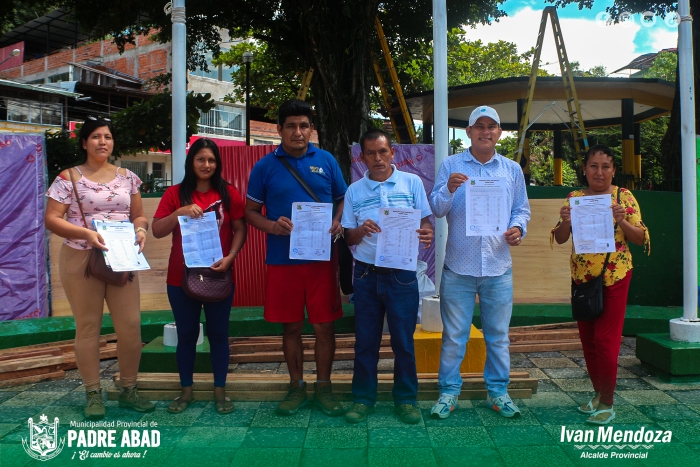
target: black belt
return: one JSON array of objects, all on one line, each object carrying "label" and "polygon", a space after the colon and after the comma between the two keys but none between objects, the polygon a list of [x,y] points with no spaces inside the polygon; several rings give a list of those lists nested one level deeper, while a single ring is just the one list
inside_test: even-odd
[{"label": "black belt", "polygon": [[376,273],[377,274],[390,274],[395,269],[391,268],[379,267],[374,265],[357,260],[356,259],[356,264],[363,266],[368,270]]}]

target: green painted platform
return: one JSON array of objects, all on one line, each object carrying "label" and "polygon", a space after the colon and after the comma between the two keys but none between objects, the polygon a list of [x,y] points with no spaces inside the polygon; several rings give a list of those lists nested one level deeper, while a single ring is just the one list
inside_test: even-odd
[{"label": "green painted platform", "polygon": [[654,333],[637,335],[636,348],[636,357],[648,368],[654,371],[661,378],[667,381],[678,382],[689,382],[700,381],[700,343],[689,343],[672,341],[669,333]]},{"label": "green painted platform", "polygon": [[[72,317],[55,317],[0,322],[0,349],[73,339],[75,334],[75,324]],[[630,336],[645,333],[669,333],[668,320],[682,316],[682,309],[678,307],[660,307],[628,306],[623,334]],[[237,307],[232,309],[229,330],[229,336],[281,335],[283,327],[279,324],[268,323],[264,320],[262,307]],[[571,321],[570,306],[566,304],[515,304],[510,326],[520,326],[566,322]],[[171,310],[142,312],[142,338],[144,342],[149,342],[162,335],[164,325],[174,321]],[[336,332],[341,333],[354,332],[354,306],[347,303],[344,307],[344,316],[336,322]],[[109,334],[114,332],[111,318],[108,314],[103,317],[102,334]],[[480,313],[477,305],[474,316],[474,326],[481,328]],[[304,333],[313,333],[313,327],[307,323],[304,329]]]},{"label": "green painted platform", "polygon": [[[168,346],[163,345],[163,336],[158,336],[143,347],[139,368],[139,372],[172,373],[177,372],[176,347]],[[194,371],[196,373],[212,373],[212,368],[210,358],[210,349],[208,340],[205,336],[203,344],[196,347],[196,353]]]}]

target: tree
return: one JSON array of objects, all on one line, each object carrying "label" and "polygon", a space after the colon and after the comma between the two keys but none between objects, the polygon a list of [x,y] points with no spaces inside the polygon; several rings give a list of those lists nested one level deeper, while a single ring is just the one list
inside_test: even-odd
[{"label": "tree", "polygon": [[[172,111],[172,99],[169,92],[162,92],[143,102],[136,102],[123,110],[110,116],[114,127],[115,141],[113,156],[117,158],[140,152],[144,153],[152,150],[167,151],[172,149],[171,115]],[[46,134],[48,173],[51,181],[63,170],[81,163],[86,159],[78,145],[77,130],[73,135],[65,130],[57,132],[49,130]],[[215,105],[209,94],[200,94],[188,93],[186,107],[187,139],[197,132],[200,112],[209,112]]]},{"label": "tree", "polygon": [[643,77],[648,78],[656,78],[663,79],[670,82],[676,82],[676,71],[678,64],[678,59],[677,54],[672,52],[662,51],[656,57],[651,67],[643,71]]},{"label": "tree", "polygon": [[[682,174],[680,130],[681,126],[680,115],[680,83],[676,79],[676,90],[671,115],[665,135],[661,144],[661,153],[665,184],[663,189],[676,190],[681,186],[673,182],[682,178]],[[677,3],[671,2],[659,2],[640,0],[614,0],[613,5],[605,8],[614,21],[619,21],[621,15],[625,12],[635,14],[649,11],[663,19],[669,14],[677,11]],[[693,89],[697,90],[700,83],[700,76],[698,72],[698,62],[700,58],[700,21],[692,21],[693,50],[694,54],[693,60],[695,68],[693,75],[694,79]],[[595,0],[546,0],[558,6],[565,6],[571,4],[577,5],[579,9],[592,8]],[[689,0],[691,14],[696,14],[700,9],[700,0]],[[700,116],[700,102],[694,97],[695,109],[695,114]],[[696,133],[700,134],[700,119],[696,119]]]},{"label": "tree", "polygon": [[[507,77],[528,76],[531,71],[531,63],[535,48],[523,53],[518,53],[516,44],[504,41],[484,44],[479,40],[471,41],[467,39],[468,31],[461,27],[448,30],[448,86],[457,86]],[[433,57],[432,38],[425,38],[419,44],[419,50],[398,50],[394,56],[394,60],[404,92],[410,94],[434,89],[433,76]],[[537,76],[547,76],[545,70],[540,70]]]},{"label": "tree", "polygon": [[[315,70],[312,85],[315,106],[319,124],[320,144],[336,156],[347,175],[350,165],[349,144],[357,139],[369,125],[370,112],[369,97],[373,71],[370,59],[370,47],[376,42],[373,21],[379,15],[392,50],[419,50],[418,46],[432,36],[432,0],[271,0],[239,0],[234,4],[210,0],[201,0],[187,4],[188,64],[191,70],[202,64],[204,50],[211,50],[215,57],[219,55],[219,28],[227,28],[231,37],[249,37],[267,45],[267,52],[278,61],[287,74],[295,73],[313,66]],[[75,0],[76,16],[81,26],[97,37],[110,33],[118,46],[133,41],[136,35],[150,27],[158,29],[157,40],[168,41],[171,35],[172,21],[164,14],[162,0]],[[447,0],[448,29],[464,24],[486,23],[505,14],[497,7],[503,0],[480,0],[473,2]],[[13,4],[19,0],[4,0]],[[40,0],[23,0],[29,3]]]},{"label": "tree", "polygon": [[6,0],[0,3],[0,36],[25,23],[43,15],[61,6],[61,0]]},{"label": "tree", "polygon": [[[256,58],[251,65],[250,74],[251,104],[271,109],[267,116],[271,118],[276,118],[276,110],[283,101],[297,96],[305,71],[301,60],[293,72],[281,68],[279,60],[271,57],[267,44],[254,41],[246,41],[233,46],[229,51],[222,54],[212,62],[238,68],[232,74],[232,81],[235,86],[234,91],[228,99],[234,102],[244,101],[246,78],[242,58],[243,52],[250,51]],[[455,86],[505,77],[529,75],[531,68],[532,50],[519,54],[515,44],[503,41],[485,44],[480,41],[470,41],[466,39],[467,32],[462,28],[453,28],[448,34],[448,85]],[[422,51],[414,56],[403,53],[392,54],[394,62],[404,94],[433,90],[432,41],[426,40],[421,45]],[[382,105],[378,88],[372,78],[370,85],[370,110],[373,115],[379,113]],[[314,101],[313,88],[307,96],[307,100]],[[538,73],[542,76],[548,75],[543,69]]]}]

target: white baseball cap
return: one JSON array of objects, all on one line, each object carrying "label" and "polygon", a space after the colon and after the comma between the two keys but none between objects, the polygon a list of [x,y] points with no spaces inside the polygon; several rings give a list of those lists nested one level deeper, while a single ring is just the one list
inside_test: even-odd
[{"label": "white baseball cap", "polygon": [[480,117],[488,117],[492,119],[500,126],[500,119],[495,109],[487,106],[478,106],[471,114],[469,120],[469,127],[473,126]]}]

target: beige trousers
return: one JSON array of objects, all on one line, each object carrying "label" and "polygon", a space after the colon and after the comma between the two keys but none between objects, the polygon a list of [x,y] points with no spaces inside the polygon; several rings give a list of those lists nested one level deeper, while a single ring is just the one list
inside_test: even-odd
[{"label": "beige trousers", "polygon": [[78,250],[63,244],[60,252],[59,263],[60,279],[71,307],[76,326],[75,353],[77,366],[87,390],[95,390],[100,388],[100,370],[99,339],[102,322],[104,301],[106,300],[117,336],[117,351],[122,387],[135,386],[142,347],[140,327],[140,297],[138,275],[134,272],[134,279],[121,286],[110,285],[92,276],[85,278],[85,271],[91,250]]}]

